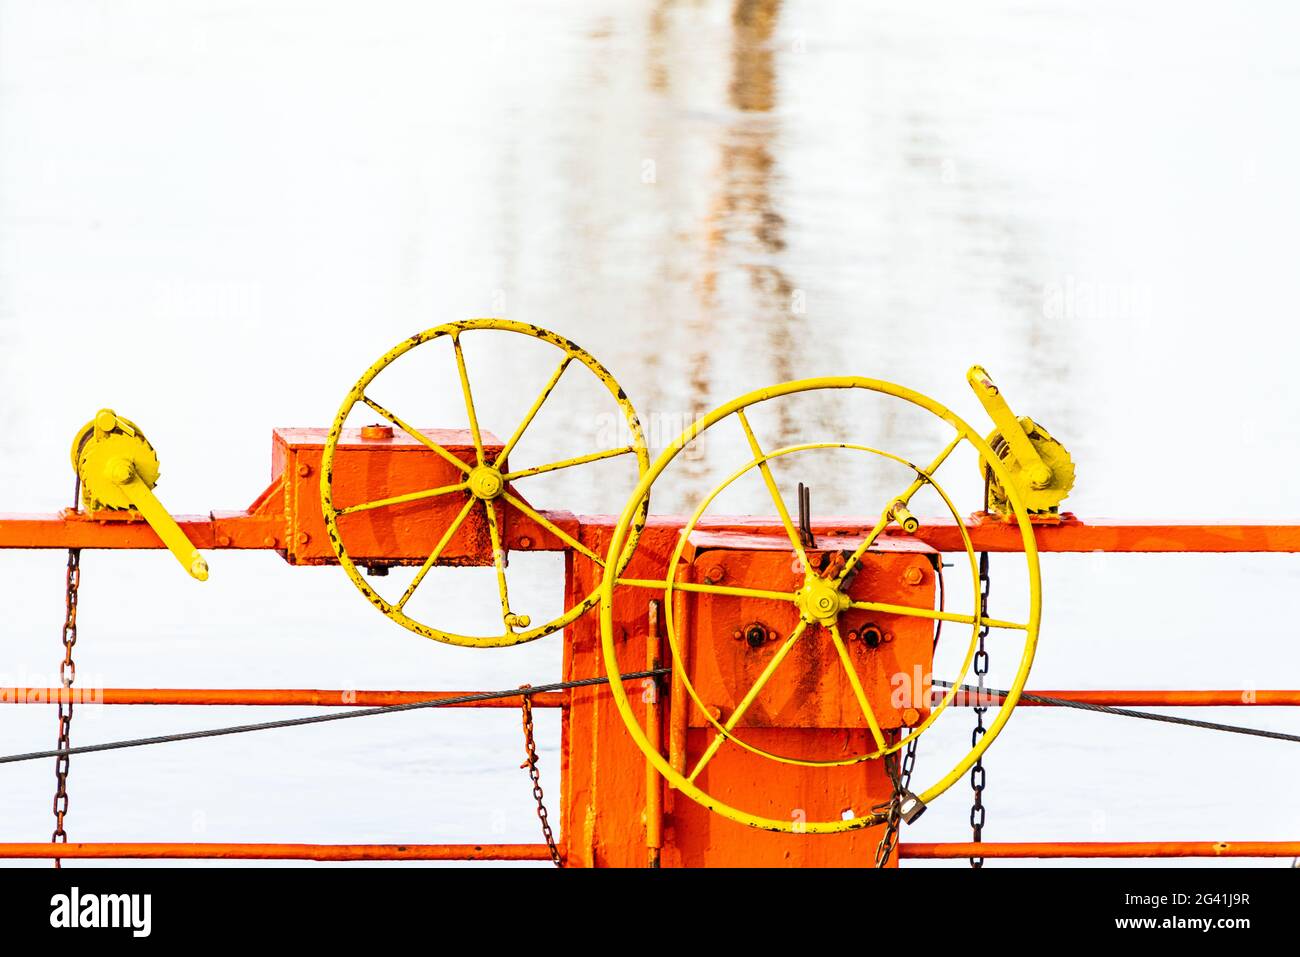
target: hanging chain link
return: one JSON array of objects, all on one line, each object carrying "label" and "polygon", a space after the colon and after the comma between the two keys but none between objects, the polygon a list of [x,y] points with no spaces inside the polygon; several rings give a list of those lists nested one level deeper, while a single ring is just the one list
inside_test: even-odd
[{"label": "hanging chain link", "polygon": [[[66,609],[62,637],[64,656],[60,666],[60,678],[63,690],[58,701],[58,748],[60,752],[66,752],[70,746],[70,732],[73,713],[72,690],[76,674],[73,651],[77,638],[77,610],[80,579],[80,549],[70,549],[68,553],[65,593]],[[64,824],[68,808],[67,778],[71,759],[67,753],[60,753],[55,760],[56,789],[53,804],[55,827],[51,839],[52,843],[66,843],[68,839]],[[61,859],[54,858],[54,867],[61,868]]]},{"label": "hanging chain link", "polygon": [[904,817],[903,808],[904,802],[911,796],[910,783],[915,763],[917,739],[913,734],[905,747],[900,772],[898,752],[891,752],[884,757],[884,765],[893,786],[893,792],[889,803],[872,809],[878,813],[885,813],[886,829],[878,845],[874,861],[874,868],[885,868],[896,847],[900,825]]},{"label": "hanging chain link", "polygon": [[[984,716],[988,709],[985,680],[989,669],[989,658],[985,645],[985,640],[991,628],[984,623],[978,632],[978,647],[974,659],[973,666],[977,679],[976,702],[973,708],[976,719],[976,725],[972,732],[971,743],[974,748],[985,734]],[[982,842],[982,834],[986,819],[986,809],[982,799],[986,784],[986,776],[981,754],[969,773],[973,796],[970,821],[974,843]],[[979,564],[979,581],[980,587],[979,610],[982,619],[987,615],[990,589],[989,557],[987,552],[981,552]],[[970,857],[971,868],[983,868],[984,857]]]},{"label": "hanging chain link", "polygon": [[[521,705],[523,730],[525,739],[526,759],[520,767],[528,770],[532,785],[533,795],[537,805],[537,813],[553,864],[557,867],[562,867],[562,859],[555,840],[544,802],[544,794],[540,783],[539,760],[534,739],[533,712],[531,694],[523,694]],[[520,689],[529,689],[532,685],[522,685]]]}]

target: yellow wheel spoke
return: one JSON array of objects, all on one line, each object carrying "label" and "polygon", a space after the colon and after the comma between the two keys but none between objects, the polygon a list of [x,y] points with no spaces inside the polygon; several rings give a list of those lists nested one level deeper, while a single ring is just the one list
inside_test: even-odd
[{"label": "yellow wheel spoke", "polygon": [[666,590],[670,587],[677,590],[710,594],[771,600],[784,600],[793,602],[797,596],[793,593],[741,587],[659,580],[653,580],[618,578],[615,583],[619,585],[659,590]]},{"label": "yellow wheel spoke", "polygon": [[375,412],[388,420],[463,472],[467,474],[471,471],[471,466],[463,461],[379,404],[363,394],[360,399]]},{"label": "yellow wheel spoke", "polygon": [[837,625],[833,623],[829,625],[830,634],[855,696],[866,720],[878,749],[883,751],[887,746],[881,730],[845,645],[839,633]]},{"label": "yellow wheel spoke", "polygon": [[[741,719],[781,663],[807,628],[807,623],[801,620],[792,633],[781,646],[723,726],[726,732],[730,732]],[[716,753],[728,735],[720,730],[715,736],[686,779],[693,783],[703,769]]]},{"label": "yellow wheel spoke", "polygon": [[[850,607],[857,609],[888,614],[892,614],[974,625],[977,621],[976,616],[931,610],[922,608],[864,601],[853,601]],[[978,622],[993,628],[1017,630],[1027,630],[1028,624],[1007,621],[985,617],[980,617]]]},{"label": "yellow wheel spoke", "polygon": [[758,463],[758,467],[794,550],[801,560],[804,569],[809,568],[806,554],[772,474],[765,455],[760,446],[743,410],[738,410],[736,415],[745,433],[752,452]]},{"label": "yellow wheel spoke", "polygon": [[464,490],[468,487],[465,482],[453,485],[419,491],[344,507],[337,510],[337,515],[342,515],[439,496],[452,492]]},{"label": "yellow wheel spoke", "polygon": [[476,453],[476,458],[479,465],[484,465],[484,450],[478,421],[458,333],[451,337],[468,418]]},{"label": "yellow wheel spoke", "polygon": [[635,451],[635,446],[630,445],[616,448],[559,461],[506,474],[502,477],[507,481],[511,481],[535,475],[584,464],[631,453]]},{"label": "yellow wheel spoke", "polygon": [[521,438],[556,385],[573,358],[572,354],[566,354],[540,394],[534,402],[513,434],[497,456],[494,462],[494,467],[500,468]]},{"label": "yellow wheel spoke", "polygon": [[497,578],[499,595],[501,606],[503,623],[507,633],[511,632],[511,615],[509,604],[503,551],[494,504],[489,500],[484,500],[485,509],[493,554],[493,560]]},{"label": "yellow wheel spoke", "polygon": [[895,502],[906,506],[916,493],[943,464],[964,438],[963,433],[959,432],[929,465],[908,487],[902,494],[892,499],[879,520],[864,540],[854,551],[836,577],[835,581],[842,584],[893,518],[893,509]]},{"label": "yellow wheel spoke", "polygon": [[513,506],[540,524],[572,548],[580,552],[603,568],[605,564],[603,559],[589,548],[578,541],[538,511],[508,492],[503,492],[502,497]]},{"label": "yellow wheel spoke", "polygon": [[464,522],[476,500],[470,497],[454,520],[444,533],[413,579],[400,600],[394,606],[399,612],[411,598],[427,573],[434,565],[444,549]]}]

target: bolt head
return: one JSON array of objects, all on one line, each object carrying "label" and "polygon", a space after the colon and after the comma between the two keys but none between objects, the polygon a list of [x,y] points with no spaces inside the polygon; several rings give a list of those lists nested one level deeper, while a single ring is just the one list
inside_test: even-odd
[{"label": "bolt head", "polygon": [[118,458],[108,463],[107,470],[107,477],[116,484],[125,484],[131,481],[134,473],[133,463],[126,459]]},{"label": "bolt head", "polygon": [[491,466],[484,465],[474,468],[470,473],[468,481],[471,493],[480,499],[489,500],[499,497],[505,489],[505,482],[500,472]]},{"label": "bolt head", "polygon": [[915,586],[921,584],[924,579],[924,574],[921,568],[914,566],[910,566],[904,570],[903,578],[906,584]]}]

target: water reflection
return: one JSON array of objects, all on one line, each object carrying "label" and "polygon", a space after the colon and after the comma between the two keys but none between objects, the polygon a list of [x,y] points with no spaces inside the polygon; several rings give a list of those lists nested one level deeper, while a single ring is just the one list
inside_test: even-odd
[{"label": "water reflection", "polygon": [[[705,253],[698,279],[703,321],[710,322],[724,309],[734,310],[741,323],[753,325],[774,382],[795,378],[794,352],[804,330],[803,310],[796,297],[796,288],[783,263],[786,222],[778,208],[776,193],[780,174],[774,151],[779,135],[779,119],[774,113],[778,89],[774,35],[781,7],[780,0],[736,0],[731,17],[731,73],[727,89],[731,116],[722,137],[711,202],[704,226]],[[788,404],[777,405],[778,424],[767,442],[783,446],[797,440],[799,429]],[[719,280],[733,268],[746,278],[749,296],[741,303],[726,303],[719,295]],[[710,393],[711,350],[698,350],[691,357],[692,385]]]}]

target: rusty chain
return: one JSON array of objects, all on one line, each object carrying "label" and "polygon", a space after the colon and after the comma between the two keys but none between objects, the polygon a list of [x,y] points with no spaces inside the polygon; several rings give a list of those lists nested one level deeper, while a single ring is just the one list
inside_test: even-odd
[{"label": "rusty chain", "polygon": [[[977,677],[976,700],[973,710],[976,717],[976,725],[972,732],[971,743],[973,747],[977,746],[987,730],[984,724],[984,716],[987,711],[985,679],[989,669],[989,658],[984,642],[990,630],[987,624],[982,624],[978,634],[978,648],[972,664]],[[970,815],[973,843],[982,842],[982,834],[986,819],[986,810],[983,800],[986,778],[981,754],[970,771],[970,778],[973,795],[973,802]],[[988,552],[981,552],[979,570],[980,593],[979,600],[979,613],[982,619],[987,615],[990,585]],[[984,857],[970,857],[971,868],[983,868]]]},{"label": "rusty chain", "polygon": [[899,829],[902,822],[914,820],[924,810],[910,790],[910,784],[916,757],[917,736],[913,735],[909,739],[904,752],[900,770],[897,750],[884,756],[884,765],[892,783],[893,791],[890,802],[872,809],[877,813],[884,813],[886,829],[878,845],[874,861],[874,868],[886,867],[897,845]]},{"label": "rusty chain", "polygon": [[[527,759],[519,767],[527,769],[532,783],[533,796],[537,805],[537,813],[552,862],[557,867],[562,867],[562,859],[555,840],[544,802],[544,794],[540,783],[539,760],[534,739],[533,714],[531,694],[524,693],[521,700],[522,721]],[[521,685],[520,690],[530,689],[531,685]]]},{"label": "rusty chain", "polygon": [[[65,588],[65,619],[62,635],[64,654],[60,667],[60,678],[63,690],[58,701],[58,748],[60,752],[55,761],[56,789],[53,802],[55,826],[51,839],[51,843],[67,843],[67,835],[64,824],[68,808],[67,778],[70,764],[70,732],[73,713],[72,688],[75,681],[76,669],[73,652],[77,637],[77,610],[80,579],[80,549],[69,549]],[[61,868],[61,859],[54,858],[54,868]]]}]

